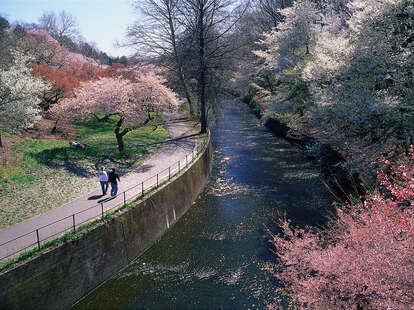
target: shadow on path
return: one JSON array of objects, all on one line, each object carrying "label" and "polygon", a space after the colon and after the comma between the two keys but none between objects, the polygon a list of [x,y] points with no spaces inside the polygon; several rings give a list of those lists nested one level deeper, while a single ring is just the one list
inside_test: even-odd
[{"label": "shadow on path", "polygon": [[95,195],[88,197],[88,200],[95,200],[103,197],[105,195]]},{"label": "shadow on path", "polygon": [[170,119],[165,121],[166,124],[184,123],[188,123],[192,121],[191,120],[186,118],[173,118],[175,119]]},{"label": "shadow on path", "polygon": [[[137,146],[144,146],[142,147],[148,146],[164,144],[168,145],[169,144],[174,144],[178,145],[179,144],[175,142],[178,142],[182,140],[187,139],[198,136],[202,135],[199,133],[195,134],[193,134],[180,137],[172,139],[169,139],[164,141],[151,143],[145,144],[137,144]],[[190,143],[193,141],[189,141]]]},{"label": "shadow on path", "polygon": [[153,167],[154,167],[154,165],[144,164],[139,167],[133,170],[134,172],[143,173],[147,172],[148,171]]},{"label": "shadow on path", "polygon": [[107,202],[116,198],[118,196],[109,196],[109,197],[99,200],[98,199],[98,203]]}]

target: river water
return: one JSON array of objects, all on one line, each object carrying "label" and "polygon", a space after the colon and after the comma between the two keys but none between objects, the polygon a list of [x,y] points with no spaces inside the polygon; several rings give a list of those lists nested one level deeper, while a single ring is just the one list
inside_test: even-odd
[{"label": "river water", "polygon": [[274,301],[278,284],[268,271],[277,263],[268,241],[270,237],[266,230],[276,231],[275,217],[285,214],[297,225],[322,225],[328,212],[331,198],[319,180],[315,165],[304,158],[302,154],[285,142],[273,136],[248,109],[244,104],[228,101],[222,103],[216,112],[215,123],[211,126],[214,155],[213,171],[207,187],[187,213],[151,248],[131,265],[75,305],[75,309],[262,309]]}]

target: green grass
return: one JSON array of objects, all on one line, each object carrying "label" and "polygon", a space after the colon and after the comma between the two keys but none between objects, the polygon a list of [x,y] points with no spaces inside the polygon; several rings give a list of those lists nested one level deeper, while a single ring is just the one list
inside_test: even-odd
[{"label": "green grass", "polygon": [[178,113],[188,113],[189,111],[189,107],[188,102],[185,102],[181,104],[180,105],[178,108]]},{"label": "green grass", "polygon": [[[161,146],[160,144],[151,145],[152,143],[162,141],[168,138],[168,133],[164,125],[158,121],[154,121],[139,129],[132,131],[124,136],[125,150],[123,156],[119,153],[114,132],[116,121],[116,115],[107,122],[92,121],[85,123],[79,123],[74,126],[79,133],[79,137],[69,140],[45,140],[17,139],[11,149],[13,156],[6,166],[0,166],[0,229],[12,225],[61,205],[91,191],[99,186],[96,175],[97,170],[102,164],[108,168],[116,168],[120,173],[124,174],[137,167],[150,155],[155,153]],[[68,144],[72,140],[86,143],[90,146],[83,148],[74,148]]]},{"label": "green grass", "polygon": [[283,118],[283,117],[279,119],[280,124],[285,125],[287,125],[289,123],[289,119],[285,118]]}]

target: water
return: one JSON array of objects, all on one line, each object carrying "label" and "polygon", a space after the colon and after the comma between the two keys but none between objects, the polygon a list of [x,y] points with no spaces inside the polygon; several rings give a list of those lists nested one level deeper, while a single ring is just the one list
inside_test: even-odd
[{"label": "water", "polygon": [[211,132],[214,151],[214,165],[209,184],[188,212],[161,239],[133,264],[77,304],[74,309],[233,309],[262,309],[274,301],[278,284],[268,271],[277,264],[275,256],[271,251],[267,229],[276,231],[275,217],[285,213],[297,225],[320,225],[324,223],[331,198],[320,182],[314,165],[308,161],[295,149],[266,130],[245,105],[228,101],[222,104]]}]

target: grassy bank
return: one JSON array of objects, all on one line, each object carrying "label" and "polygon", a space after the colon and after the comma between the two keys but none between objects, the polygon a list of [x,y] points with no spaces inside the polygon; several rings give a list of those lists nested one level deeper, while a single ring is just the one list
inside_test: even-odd
[{"label": "grassy bank", "polygon": [[[115,167],[122,174],[126,173],[137,167],[147,158],[158,150],[162,145],[151,145],[151,143],[165,140],[169,135],[163,123],[152,122],[141,128],[128,133],[124,138],[126,147],[125,154],[121,156],[118,150],[114,131],[116,116],[105,122],[94,121],[75,124],[76,138],[68,139],[33,139],[13,137],[9,152],[13,155],[0,168],[0,229],[17,223],[50,210],[74,199],[99,187],[96,174],[97,169],[102,165],[110,168]],[[70,146],[69,142],[75,140],[89,145],[84,148],[75,148]]]}]

